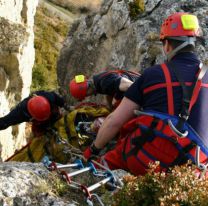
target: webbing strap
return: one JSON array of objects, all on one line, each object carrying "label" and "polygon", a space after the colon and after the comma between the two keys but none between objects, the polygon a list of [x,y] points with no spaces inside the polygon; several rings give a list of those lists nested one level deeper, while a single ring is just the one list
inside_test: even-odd
[{"label": "webbing strap", "polygon": [[206,73],[208,69],[208,67],[203,65],[204,66],[200,65],[199,69],[200,69],[198,76],[197,81],[193,90],[193,94],[191,98],[189,108],[189,112],[190,112],[198,97],[199,92],[201,88],[202,83],[202,79]]},{"label": "webbing strap", "polygon": [[198,97],[199,92],[201,88],[202,80],[207,70],[207,67],[203,66],[203,68],[201,63],[199,66],[199,71],[196,79],[193,83],[192,86],[186,86],[182,77],[180,73],[173,63],[170,63],[169,65],[179,82],[182,88],[183,94],[183,103],[181,112],[179,115],[179,120],[176,126],[176,128],[180,131],[181,131],[183,127],[185,122],[188,120],[190,113],[190,112]]},{"label": "webbing strap", "polygon": [[187,154],[195,147],[196,147],[196,144],[195,143],[191,141],[190,144],[189,144],[181,149],[179,149],[179,153],[175,160],[171,163],[170,167],[172,167],[176,165],[181,165],[186,163],[189,158],[188,158]]},{"label": "webbing strap", "polygon": [[161,67],[164,73],[166,82],[167,90],[168,106],[168,114],[173,115],[174,115],[174,108],[173,97],[173,93],[171,78],[170,73],[167,66],[165,65],[167,64],[161,64]]},{"label": "webbing strap", "polygon": [[67,135],[68,140],[70,141],[71,133],[70,135],[70,130],[68,124],[67,114],[66,116],[65,114],[64,119],[64,125],[65,131]]},{"label": "webbing strap", "polygon": [[155,117],[151,123],[150,127],[148,129],[144,129],[141,125],[138,125],[141,131],[141,135],[136,137],[132,139],[131,140],[131,145],[135,145],[134,146],[127,154],[125,152],[127,144],[127,141],[128,137],[126,137],[126,141],[124,145],[125,145],[123,151],[123,158],[126,162],[127,158],[128,158],[133,155],[136,156],[138,152],[146,142],[152,142],[155,136],[154,131],[154,129],[157,125],[159,121],[159,119]]},{"label": "webbing strap", "polygon": [[[152,86],[149,86],[143,89],[143,94],[148,94],[146,93],[152,92],[158,89],[162,88],[166,88],[166,83],[159,83]],[[180,86],[180,83],[178,82],[172,82],[171,85],[172,83],[172,87],[176,87]],[[208,88],[208,84],[206,83],[201,83],[201,87],[206,88]],[[185,82],[185,85],[190,86],[194,83],[191,82]]]},{"label": "webbing strap", "polygon": [[49,142],[48,143],[49,139],[44,145],[43,147],[46,155],[49,156],[51,156],[51,153],[49,147],[50,147],[50,143]]},{"label": "webbing strap", "polygon": [[105,71],[102,75],[101,73],[101,77],[104,77],[110,74],[114,74],[112,73],[117,74],[121,76],[123,74],[137,76],[139,77],[141,75],[138,73],[133,71],[125,70],[117,69],[119,70],[106,71],[108,72]]},{"label": "webbing strap", "polygon": [[170,63],[169,66],[171,67],[168,67],[172,70],[176,77],[179,82],[182,89],[182,93],[183,95],[182,97],[183,99],[181,112],[181,116],[186,115],[184,116],[189,116],[189,107],[191,96],[192,96],[194,87],[195,87],[196,82],[195,80],[191,86],[187,86],[184,81],[180,73],[176,67],[173,63]]},{"label": "webbing strap", "polygon": [[30,145],[28,145],[27,152],[28,156],[30,160],[30,161],[34,163],[35,161],[34,156],[33,158],[33,154],[31,150]]},{"label": "webbing strap", "polygon": [[30,147],[28,146],[32,143],[31,139],[28,143],[19,150],[16,152],[11,156],[7,159],[4,161],[6,162],[10,161],[12,159],[17,155],[22,152],[25,148]]},{"label": "webbing strap", "polygon": [[[189,153],[191,149],[193,149],[194,146],[196,146],[196,144],[190,140],[190,143],[187,145],[183,147],[183,146],[179,144],[177,140],[172,137],[170,137],[164,134],[162,130],[158,131],[159,130],[154,130],[154,132],[155,136],[165,139],[166,139],[172,142],[178,150],[179,152],[178,156],[177,157],[174,161],[174,162],[168,165],[168,167],[174,166],[174,164],[183,164],[181,163],[188,161],[186,160],[191,159],[194,163],[194,157],[190,154]],[[141,126],[145,129],[148,130],[148,127],[146,126]]]},{"label": "webbing strap", "polygon": [[[189,139],[190,143],[189,144],[188,145],[184,147],[180,144],[179,144],[177,140],[170,136],[168,136],[162,133],[162,131],[159,131],[155,130],[155,135],[161,138],[167,139],[168,140],[172,142],[178,150],[179,152],[180,153],[184,155],[185,153],[186,158],[191,159],[194,163],[194,158],[190,153],[189,155],[188,150],[191,145],[193,145],[196,144]],[[149,128],[147,127],[146,127],[147,129]],[[190,144],[191,144],[190,146],[189,146],[189,145]],[[185,151],[184,149],[185,147]],[[181,157],[182,159],[182,156]]]},{"label": "webbing strap", "polygon": [[142,148],[145,143],[153,141],[156,136],[166,139],[172,142],[175,146],[178,149],[179,153],[175,160],[170,164],[166,164],[161,162],[161,166],[165,168],[171,167],[175,165],[180,165],[186,163],[188,159],[190,159],[194,162],[194,157],[189,153],[196,145],[195,143],[190,140],[190,143],[183,147],[183,146],[179,144],[177,140],[171,137],[169,137],[164,134],[163,133],[164,126],[162,126],[163,129],[157,130],[155,129],[159,123],[160,119],[154,117],[150,127],[142,125],[137,125],[141,131],[141,135],[133,138],[131,141],[131,145],[135,146],[126,154],[127,153],[125,153],[127,145],[127,141],[129,137],[130,136],[126,137],[124,145],[123,154],[123,159],[126,161],[130,156],[134,156],[138,159],[137,155],[140,150],[145,154],[151,159],[154,160],[151,155],[147,151]]}]

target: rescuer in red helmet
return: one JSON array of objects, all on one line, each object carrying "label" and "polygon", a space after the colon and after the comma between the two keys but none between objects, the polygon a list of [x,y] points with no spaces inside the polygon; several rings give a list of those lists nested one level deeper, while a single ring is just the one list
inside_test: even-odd
[{"label": "rescuer in red helmet", "polygon": [[36,91],[28,97],[23,100],[10,112],[5,116],[0,118],[0,130],[6,129],[10,126],[18,124],[24,122],[32,122],[35,127],[41,127],[42,129],[46,128],[51,125],[55,122],[61,117],[60,114],[60,108],[64,107],[64,102],[63,98],[54,92],[40,91]]},{"label": "rescuer in red helmet", "polygon": [[100,128],[93,144],[84,151],[84,157],[88,160],[95,157],[119,132],[121,135],[121,140],[114,149],[108,152],[97,160],[112,169],[123,169],[137,175],[143,175],[148,172],[149,164],[157,161],[160,163],[155,171],[167,171],[172,166],[185,164],[189,159],[197,164],[206,168],[208,156],[208,131],[207,127],[208,117],[208,111],[207,107],[208,97],[208,76],[207,67],[202,67],[201,63],[194,50],[195,46],[195,42],[200,34],[200,29],[198,19],[195,15],[179,12],[169,16],[164,21],[161,27],[160,38],[162,42],[164,52],[167,58],[166,62],[146,68],[143,73],[131,86],[127,91],[119,106],[107,117]]},{"label": "rescuer in red helmet", "polygon": [[125,92],[130,86],[140,75],[139,73],[126,70],[114,69],[113,70],[101,72],[95,75],[90,79],[88,79],[83,75],[79,75],[75,76],[75,78],[71,80],[69,86],[70,94],[75,98],[80,101],[85,99],[88,96],[99,94],[102,94],[107,95],[107,99],[110,107],[113,106],[117,106],[123,97]]}]

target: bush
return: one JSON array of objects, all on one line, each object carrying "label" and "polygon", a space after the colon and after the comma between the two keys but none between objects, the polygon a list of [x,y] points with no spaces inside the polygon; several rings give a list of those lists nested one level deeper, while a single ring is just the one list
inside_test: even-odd
[{"label": "bush", "polygon": [[114,202],[113,206],[176,206],[208,206],[208,198],[207,194],[208,188],[208,180],[202,179],[197,178],[195,172],[196,167],[188,165],[173,168],[168,174],[162,173],[155,173],[154,170],[155,166],[153,166],[148,173],[144,176],[134,177],[136,176],[126,176],[124,180],[125,184],[122,190],[115,194],[114,198]]}]

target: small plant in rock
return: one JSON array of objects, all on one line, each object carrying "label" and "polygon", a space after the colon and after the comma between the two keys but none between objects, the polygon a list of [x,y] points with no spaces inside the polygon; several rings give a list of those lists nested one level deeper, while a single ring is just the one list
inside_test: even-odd
[{"label": "small plant in rock", "polygon": [[129,10],[131,19],[136,19],[138,15],[142,13],[143,11],[144,13],[145,7],[144,0],[132,0],[134,1],[130,1],[129,4]]},{"label": "small plant in rock", "polygon": [[148,173],[144,176],[134,177],[136,176],[126,176],[124,180],[125,185],[122,190],[114,195],[114,201],[113,206],[176,206],[208,206],[208,198],[207,194],[208,186],[208,179],[200,179],[196,177],[195,171],[196,167],[187,164],[187,165],[179,167],[180,166],[175,167],[168,173],[155,173],[154,170],[155,166],[153,165]]},{"label": "small plant in rock", "polygon": [[56,195],[62,196],[66,195],[69,191],[70,187],[69,189],[69,185],[58,176],[57,173],[51,173],[49,176],[48,181],[51,185],[53,193],[58,194]]}]

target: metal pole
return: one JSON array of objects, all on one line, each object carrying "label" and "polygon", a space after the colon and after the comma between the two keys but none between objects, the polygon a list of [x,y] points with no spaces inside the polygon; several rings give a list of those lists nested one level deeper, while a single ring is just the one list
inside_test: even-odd
[{"label": "metal pole", "polygon": [[75,176],[75,175],[80,174],[87,171],[91,170],[91,167],[87,167],[85,168],[71,173],[66,174],[70,177]]},{"label": "metal pole", "polygon": [[58,170],[59,169],[71,167],[76,167],[80,165],[77,163],[75,163],[73,164],[59,165],[57,165]]},{"label": "metal pole", "polygon": [[95,184],[87,188],[88,191],[90,192],[99,187],[103,185],[112,179],[112,177],[108,177]]}]

